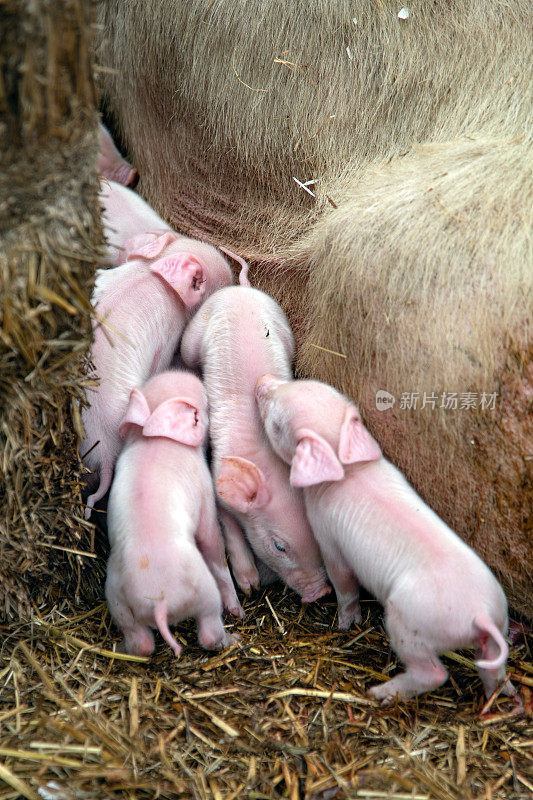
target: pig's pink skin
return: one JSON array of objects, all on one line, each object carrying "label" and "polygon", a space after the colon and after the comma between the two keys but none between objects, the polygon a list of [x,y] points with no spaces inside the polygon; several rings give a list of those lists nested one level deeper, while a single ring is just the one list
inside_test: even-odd
[{"label": "pig's pink skin", "polygon": [[135,192],[114,181],[102,181],[99,195],[103,210],[103,218],[105,231],[108,242],[107,255],[109,261],[112,265],[116,266],[125,262],[125,254],[124,247],[127,241],[141,233],[148,232],[162,232],[171,230],[166,222]]},{"label": "pig's pink skin", "polygon": [[[366,442],[368,460],[342,464],[338,455],[342,449],[341,430],[346,413],[356,411],[349,401],[329,386],[315,381],[280,381],[271,375],[262,377],[257,386],[256,397],[267,435],[275,451],[290,464],[310,431],[327,443],[344,474],[344,478],[309,485],[304,491],[307,513],[320,546],[328,574],[337,594],[339,609],[339,627],[344,628],[360,620],[358,582],[372,592],[385,608],[385,624],[394,649],[407,668],[405,672],[370,690],[371,695],[386,704],[397,695],[407,697],[437,688],[446,680],[447,673],[437,656],[447,651],[472,646],[478,646],[478,668],[487,696],[505,679],[507,604],[502,588],[484,563],[418,496],[399,471]],[[508,681],[503,688],[504,694],[515,695],[514,687]],[[327,470],[329,454],[324,450],[324,462],[317,468]]]},{"label": "pig's pink skin", "polygon": [[80,450],[85,464],[99,474],[100,483],[98,489],[87,500],[86,517],[90,516],[92,505],[105,494],[111,483],[114,465],[121,447],[118,428],[127,405],[130,391],[135,387],[144,384],[149,377],[166,369],[170,364],[192,307],[185,306],[178,292],[151,269],[169,256],[189,254],[200,263],[206,279],[198,288],[198,303],[207,295],[231,282],[231,274],[228,263],[214,247],[185,237],[178,237],[154,260],[144,259],[134,260],[112,269],[98,271],[92,301],[99,319],[107,323],[104,331],[98,319],[94,324],[94,341],[90,356],[101,385],[87,391],[89,406],[82,413],[86,436]]},{"label": "pig's pink skin", "polygon": [[108,179],[116,182],[125,186],[129,186],[135,182],[138,176],[137,170],[132,167],[121,155],[116,147],[108,130],[100,122],[99,127],[99,153],[97,163],[97,167],[99,174]]},{"label": "pig's pink skin", "polygon": [[[287,467],[272,451],[264,437],[261,422],[254,399],[254,387],[257,380],[267,369],[283,377],[290,377],[293,354],[293,338],[285,316],[273,299],[258,290],[239,286],[222,289],[207,301],[189,324],[183,336],[181,351],[183,360],[191,367],[201,363],[204,381],[210,404],[210,431],[213,454],[212,470],[220,501],[236,518],[244,530],[249,544],[258,557],[278,574],[309,603],[328,592],[320,554],[305,515],[302,492],[290,487]],[[262,471],[270,498],[263,508],[252,507],[245,513],[221,496],[220,478],[225,459],[246,459]],[[230,558],[237,548],[243,560],[231,562],[236,580],[245,592],[256,583],[256,570],[253,561],[246,562],[245,551],[238,539],[239,527],[225,525],[225,532],[232,539],[226,540]]]},{"label": "pig's pink skin", "polygon": [[125,445],[118,460],[108,506],[108,532],[111,548],[107,571],[106,594],[111,614],[124,633],[126,652],[138,655],[149,655],[155,645],[151,628],[158,628],[177,656],[182,650],[167,627],[190,617],[197,619],[199,643],[208,650],[226,646],[238,639],[225,633],[221,617],[222,605],[241,618],[243,614],[225,560],[223,541],[217,522],[212,480],[201,447],[201,435],[207,431],[207,401],[200,381],[190,373],[166,372],[151,379],[140,392],[147,402],[150,414],[171,398],[177,398],[195,408],[194,425],[199,428],[198,446],[188,446],[164,436],[145,436],[140,425],[130,423],[127,427]]}]

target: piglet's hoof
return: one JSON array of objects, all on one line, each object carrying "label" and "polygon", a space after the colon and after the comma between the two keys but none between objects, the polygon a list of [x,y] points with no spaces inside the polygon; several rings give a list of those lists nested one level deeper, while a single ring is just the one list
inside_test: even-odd
[{"label": "piglet's hoof", "polygon": [[243,619],[245,616],[245,611],[239,603],[233,605],[230,607],[224,607],[224,613],[230,615],[239,619]]},{"label": "piglet's hoof", "polygon": [[367,696],[383,705],[390,705],[397,696],[397,692],[389,689],[388,684],[391,681],[388,681],[383,684],[378,685],[371,688],[367,691]]},{"label": "piglet's hoof", "polygon": [[238,634],[228,634],[219,621],[215,624],[203,623],[199,631],[199,641],[202,647],[209,650],[217,650],[230,646],[239,642],[240,638]]},{"label": "piglet's hoof", "polygon": [[352,625],[361,623],[362,619],[361,609],[358,602],[352,604],[347,608],[338,612],[338,626],[339,630],[348,630]]},{"label": "piglet's hoof", "polygon": [[154,652],[154,643],[153,636],[149,633],[142,632],[126,638],[116,647],[116,651],[123,654],[131,655],[141,657],[148,657]]},{"label": "piglet's hoof", "polygon": [[252,565],[238,569],[234,569],[234,573],[235,579],[240,589],[246,596],[250,596],[253,589],[260,589],[260,578],[256,568]]}]

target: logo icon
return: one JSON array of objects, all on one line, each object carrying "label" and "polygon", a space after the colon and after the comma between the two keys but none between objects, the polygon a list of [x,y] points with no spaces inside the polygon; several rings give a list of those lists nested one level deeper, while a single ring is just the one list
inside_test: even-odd
[{"label": "logo icon", "polygon": [[377,411],[385,411],[393,407],[396,400],[396,398],[391,394],[387,391],[381,389],[376,392],[375,400]]}]

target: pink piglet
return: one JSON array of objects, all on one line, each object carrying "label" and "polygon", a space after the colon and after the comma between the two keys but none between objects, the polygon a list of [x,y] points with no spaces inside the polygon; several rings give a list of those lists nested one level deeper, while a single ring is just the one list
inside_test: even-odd
[{"label": "pink piglet", "polygon": [[177,657],[182,650],[168,626],[192,617],[197,620],[199,643],[207,649],[216,649],[237,641],[238,637],[228,635],[223,626],[221,615],[223,606],[236,616],[244,616],[226,563],[222,537],[218,526],[211,478],[202,450],[202,445],[207,429],[207,400],[201,382],[191,373],[169,371],[152,378],[142,389],[134,388],[120,426],[120,434],[126,441],[117,463],[116,472],[108,503],[108,532],[111,548],[107,569],[106,594],[111,615],[123,632],[125,651],[138,655],[149,655],[155,646],[151,628],[157,628]]},{"label": "pink piglet", "polygon": [[268,369],[284,377],[290,377],[294,346],[292,334],[283,310],[271,297],[256,289],[242,285],[224,288],[211,296],[187,326],[181,345],[182,358],[189,367],[201,366],[203,378],[210,404],[210,434],[213,453],[212,468],[228,552],[236,580],[245,593],[258,584],[259,578],[250,550],[301,595],[304,602],[312,602],[329,591],[320,554],[305,514],[302,492],[289,486],[289,472],[286,466],[272,451],[265,439],[254,397],[256,380]]},{"label": "pink piglet", "polygon": [[149,241],[147,237],[151,236],[155,241],[156,235],[168,233],[178,236],[169,226],[149,205],[138,193],[112,180],[101,181],[99,197],[103,210],[103,222],[108,243],[107,250],[107,258],[110,264],[117,266],[127,261],[134,249]]},{"label": "pink piglet", "polygon": [[256,397],[268,439],[278,455],[291,467],[291,485],[304,488],[306,510],[337,596],[339,627],[344,629],[361,620],[358,598],[359,583],[371,592],[385,607],[385,625],[394,649],[406,667],[405,671],[370,690],[370,695],[386,704],[396,696],[408,697],[440,687],[448,676],[438,656],[448,651],[476,645],[478,652],[476,663],[487,697],[501,684],[503,693],[513,696],[516,692],[510,681],[505,682],[508,647],[505,638],[508,623],[506,599],[503,590],[483,561],[422,501],[398,470],[382,456],[379,446],[364,427],[356,407],[330,386],[316,381],[284,381],[267,374],[257,382]]},{"label": "pink piglet", "polygon": [[232,282],[228,262],[214,247],[179,235],[169,230],[163,233],[138,234],[128,247],[128,262],[111,269],[98,271],[92,300],[96,313],[91,359],[100,385],[87,391],[88,406],[82,413],[86,434],[81,450],[84,462],[94,472],[86,512],[88,518],[95,502],[103,496],[110,486],[115,462],[121,447],[118,429],[127,405],[130,392],[134,387],[144,384],[149,377],[168,368],[192,309],[215,290]]},{"label": "pink piglet", "polygon": [[99,126],[99,153],[97,163],[97,167],[100,174],[107,179],[111,179],[125,186],[131,185],[135,183],[138,177],[137,170],[132,167],[121,155],[116,147],[110,134],[106,127],[100,123]]}]

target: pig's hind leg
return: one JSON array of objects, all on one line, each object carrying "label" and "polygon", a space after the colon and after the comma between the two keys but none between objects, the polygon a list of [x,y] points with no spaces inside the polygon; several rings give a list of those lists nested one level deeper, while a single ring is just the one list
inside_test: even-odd
[{"label": "pig's hind leg", "polygon": [[149,627],[136,624],[130,628],[124,630],[124,640],[123,647],[125,652],[131,655],[142,656],[147,657],[153,652],[155,645],[153,633]]},{"label": "pig's hind leg", "polygon": [[223,625],[221,613],[221,605],[218,590],[211,576],[211,583],[205,583],[203,590],[201,607],[196,615],[196,619],[198,630],[198,639],[201,646],[209,650],[215,650],[239,642],[240,638],[237,634],[228,634]]},{"label": "pig's hind leg", "polygon": [[342,554],[340,550],[332,540],[319,544],[328,576],[332,584],[336,594],[338,606],[338,629],[347,630],[354,624],[360,623],[362,618],[359,600],[359,585],[352,569]]},{"label": "pig's hind leg", "polygon": [[[509,679],[505,682],[506,672],[505,663],[497,669],[488,669],[477,666],[478,673],[483,683],[485,694],[488,699],[500,684],[504,683],[500,693],[512,697],[518,693]],[[496,660],[500,652],[500,648],[492,638],[489,636],[480,649],[479,657],[489,661]]]},{"label": "pig's hind leg", "polygon": [[148,656],[153,652],[155,645],[154,637],[150,627],[141,625],[136,621],[130,608],[113,588],[109,584],[109,579],[106,588],[106,594],[110,613],[116,623],[121,629],[124,635],[124,639],[123,644],[119,647],[119,651],[138,656]]},{"label": "pig's hind leg", "polygon": [[223,625],[221,615],[213,613],[204,615],[197,617],[198,631],[198,638],[202,647],[209,650],[214,650],[223,648],[239,642],[241,638],[236,634],[228,634]]},{"label": "pig's hind leg", "polygon": [[447,672],[434,651],[427,644],[419,631],[410,627],[390,600],[386,607],[386,616],[385,625],[391,641],[391,645],[407,669],[385,683],[372,687],[368,693],[383,704],[390,703],[396,696],[408,698],[437,688],[447,680]]}]

